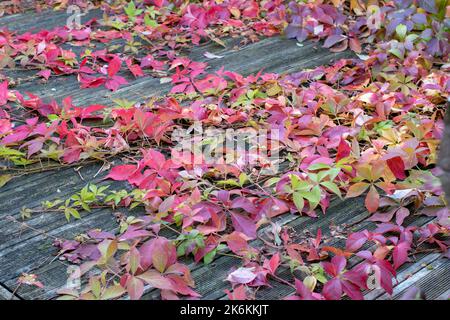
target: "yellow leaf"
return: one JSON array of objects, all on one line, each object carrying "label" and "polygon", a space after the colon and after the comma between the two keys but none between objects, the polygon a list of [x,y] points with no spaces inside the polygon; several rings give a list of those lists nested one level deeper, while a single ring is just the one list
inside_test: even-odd
[{"label": "yellow leaf", "polygon": [[269,88],[266,92],[268,96],[274,96],[281,92],[282,89],[281,88],[278,84],[275,84]]},{"label": "yellow leaf", "polygon": [[0,178],[0,188],[2,187],[13,178],[13,176],[9,174],[5,174],[7,175],[1,175]]}]

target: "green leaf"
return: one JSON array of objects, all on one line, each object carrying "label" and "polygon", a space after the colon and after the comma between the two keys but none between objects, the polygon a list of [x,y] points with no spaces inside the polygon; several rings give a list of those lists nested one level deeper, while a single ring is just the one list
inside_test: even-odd
[{"label": "green leaf", "polygon": [[186,253],[187,245],[188,247],[189,243],[188,241],[184,241],[180,243],[177,247],[177,256],[180,257],[185,255]]},{"label": "green leaf", "polygon": [[81,217],[79,213],[76,209],[72,208],[66,207],[64,211],[66,218],[69,222],[71,216],[72,216],[77,219],[81,219]]},{"label": "green leaf", "polygon": [[400,59],[403,59],[404,55],[398,48],[393,48],[389,50],[390,53],[394,55]]},{"label": "green leaf", "polygon": [[399,40],[403,41],[405,39],[407,31],[407,29],[406,25],[402,24],[398,24],[396,28],[396,33],[399,39]]},{"label": "green leaf", "polygon": [[214,259],[215,256],[217,252],[217,249],[215,249],[207,253],[204,257],[204,263],[207,264],[211,263]]},{"label": "green leaf", "polygon": [[308,168],[308,170],[312,171],[317,170],[325,169],[329,169],[331,167],[327,164],[321,163],[317,163],[310,165]]},{"label": "green leaf", "polygon": [[294,203],[297,208],[299,212],[300,213],[301,213],[304,207],[304,200],[300,193],[298,192],[294,192],[293,195],[293,199]]},{"label": "green leaf", "polygon": [[317,279],[313,276],[309,275],[310,276],[306,276],[303,281],[304,285],[311,291],[314,291],[315,288],[317,283]]},{"label": "green leaf", "polygon": [[51,122],[59,120],[59,116],[55,114],[49,114],[47,117]]},{"label": "green leaf", "polygon": [[223,180],[219,181],[216,183],[217,185],[228,186],[233,186],[240,187],[241,185],[236,181],[232,179],[226,179],[228,180]]},{"label": "green leaf", "polygon": [[91,212],[91,210],[89,206],[89,205],[84,202],[81,202],[81,205],[83,209],[89,212]]},{"label": "green leaf", "polygon": [[331,191],[335,194],[340,198],[342,199],[342,195],[340,190],[336,184],[330,181],[325,181],[321,182],[321,185],[325,187]]},{"label": "green leaf", "polygon": [[146,26],[155,27],[159,26],[158,25],[157,21],[152,19],[147,15],[145,15],[144,18],[144,22]]},{"label": "green leaf", "polygon": [[239,182],[240,186],[242,186],[247,182],[249,181],[248,177],[246,173],[241,173],[239,176]]},{"label": "green leaf", "polygon": [[100,296],[101,290],[101,286],[100,281],[96,278],[91,278],[90,284],[93,295],[97,298]]},{"label": "green leaf", "polygon": [[128,5],[128,6],[124,8],[125,13],[126,13],[129,18],[134,19],[134,17],[142,13],[144,11],[140,9],[136,9],[136,7],[133,1],[131,1]]},{"label": "green leaf", "polygon": [[321,190],[319,186],[314,186],[309,193],[304,191],[300,192],[301,196],[309,201],[309,204],[311,209],[315,209],[319,203],[321,198]]},{"label": "green leaf", "polygon": [[269,187],[277,183],[279,183],[277,182],[281,179],[278,177],[275,177],[268,179],[264,184],[265,187]]},{"label": "green leaf", "polygon": [[306,181],[300,179],[297,175],[293,174],[290,175],[292,189],[296,191],[309,190],[310,186],[310,183]]}]

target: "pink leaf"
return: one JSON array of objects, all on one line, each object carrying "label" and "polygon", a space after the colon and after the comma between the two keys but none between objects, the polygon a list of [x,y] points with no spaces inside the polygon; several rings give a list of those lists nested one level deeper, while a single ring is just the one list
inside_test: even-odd
[{"label": "pink leaf", "polygon": [[139,300],[141,297],[144,291],[144,285],[142,281],[136,277],[132,276],[131,275],[128,279],[127,284],[127,291],[130,296],[131,300]]},{"label": "pink leaf", "polygon": [[365,205],[369,212],[371,213],[375,212],[378,209],[379,205],[379,195],[375,187],[373,186],[371,186],[369,191],[366,197],[365,201]]},{"label": "pink leaf", "polygon": [[47,69],[48,70],[43,70],[38,73],[38,75],[42,76],[45,80],[48,80],[51,74],[51,71]]},{"label": "pink leaf", "polygon": [[402,265],[406,262],[408,261],[408,252],[411,248],[409,243],[405,241],[403,241],[398,244],[394,247],[393,253],[394,269],[396,270]]},{"label": "pink leaf", "polygon": [[257,228],[256,225],[252,219],[241,214],[231,212],[231,217],[235,230],[243,233],[252,239],[256,238],[256,232]]},{"label": "pink leaf", "polygon": [[364,232],[354,232],[356,233],[351,233],[348,237],[346,243],[346,250],[353,252],[354,252],[361,248],[367,241],[367,234]]},{"label": "pink leaf", "polygon": [[241,267],[228,275],[227,280],[233,283],[243,284],[247,284],[251,282],[256,278],[256,274],[253,272],[255,268],[249,268]]},{"label": "pink leaf", "polygon": [[162,290],[173,290],[173,286],[171,281],[167,278],[166,278],[158,272],[157,272],[153,270],[149,270],[137,276],[137,277],[145,282],[151,286]]},{"label": "pink leaf", "polygon": [[6,81],[0,83],[0,106],[2,106],[6,104],[8,100],[8,82]]},{"label": "pink leaf", "polygon": [[409,216],[410,215],[410,211],[406,208],[404,207],[402,207],[398,209],[396,213],[396,222],[398,225],[402,225],[405,218]]},{"label": "pink leaf", "polygon": [[342,295],[342,288],[341,281],[337,278],[336,278],[329,281],[324,285],[323,292],[324,297],[328,300],[340,300],[340,299]]}]

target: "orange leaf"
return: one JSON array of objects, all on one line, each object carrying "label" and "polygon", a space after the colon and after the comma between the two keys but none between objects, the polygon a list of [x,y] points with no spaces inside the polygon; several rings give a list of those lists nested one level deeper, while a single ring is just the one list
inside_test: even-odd
[{"label": "orange leaf", "polygon": [[347,192],[346,197],[346,198],[350,198],[359,196],[366,191],[369,186],[369,183],[363,182],[359,182],[350,186]]},{"label": "orange leaf", "polygon": [[375,212],[378,209],[379,205],[379,195],[375,187],[373,186],[371,186],[369,191],[366,197],[365,202],[366,207],[370,213],[371,213]]}]

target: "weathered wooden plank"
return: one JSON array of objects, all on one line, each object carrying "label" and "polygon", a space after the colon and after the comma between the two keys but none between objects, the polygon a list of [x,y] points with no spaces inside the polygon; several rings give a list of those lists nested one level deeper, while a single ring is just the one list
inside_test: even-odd
[{"label": "weathered wooden plank", "polygon": [[[445,118],[445,127],[444,134],[442,138],[438,160],[438,164],[443,171],[442,175],[440,177],[447,199],[447,201],[450,201],[450,115],[448,111]],[[448,101],[447,106],[447,111],[450,107],[450,104]]]},{"label": "weathered wooden plank", "polygon": [[[65,264],[58,260],[51,262],[54,251],[50,244],[52,237],[72,237],[81,232],[97,227],[108,230],[114,229],[116,225],[110,211],[100,210],[86,216],[81,220],[67,224],[63,215],[49,214],[37,215],[27,221],[28,226],[46,231],[47,235],[43,235],[28,228],[24,229],[17,224],[3,218],[8,215],[18,218],[21,205],[35,207],[43,200],[54,199],[55,193],[59,197],[64,197],[78,190],[92,179],[99,166],[89,165],[80,171],[87,178],[85,182],[70,168],[48,173],[42,173],[16,179],[0,190],[0,259],[0,280],[11,290],[15,285],[16,278],[22,272],[36,272],[47,286],[44,290],[26,286],[20,294],[27,299],[43,298],[47,299],[55,297],[57,289],[63,285],[67,276]],[[298,47],[294,41],[277,37],[263,40],[246,46],[238,50],[230,50],[232,45],[224,49],[212,43],[194,47],[189,55],[194,61],[208,61],[211,71],[218,70],[223,64],[226,69],[247,75],[258,72],[263,67],[265,72],[291,72],[328,63],[332,60],[353,56],[348,52],[333,54],[313,43],[305,43],[303,47]],[[169,85],[161,85],[158,79],[149,77],[137,79],[130,79],[130,84],[112,93],[103,88],[80,90],[79,84],[73,76],[52,78],[46,83],[35,81],[21,84],[15,89],[35,93],[47,99],[54,98],[58,100],[71,94],[76,104],[85,105],[96,103],[111,104],[111,98],[123,98],[136,101],[167,92]],[[397,297],[412,284],[411,278],[428,291],[432,297],[444,297],[450,284],[444,281],[442,285],[428,288],[428,284],[443,276],[448,275],[448,263],[437,264],[433,270],[422,267],[423,263],[435,263],[440,260],[434,255],[425,255],[413,264],[406,265],[399,270],[399,283],[396,288]],[[223,256],[206,267],[199,265],[194,267],[193,274],[198,286],[198,290],[207,299],[216,299],[224,297],[223,289],[229,287],[223,280],[233,266],[239,263],[239,259]],[[327,235],[326,225],[335,224],[350,223],[359,219],[366,213],[361,201],[351,203],[347,201],[333,206],[325,217],[314,219],[299,217],[290,224],[299,234],[306,229],[314,232],[320,227]],[[28,31],[32,27],[37,31],[66,23],[67,16],[65,12],[51,12],[34,15],[29,13],[0,18],[0,27],[7,25],[11,29],[21,32]],[[282,288],[260,293],[261,297],[276,298],[289,294],[292,288],[275,283],[273,285]],[[222,59],[207,60],[202,54],[207,51],[220,55]],[[151,291],[144,297],[150,299],[159,297],[158,291]],[[355,226],[356,230],[367,227],[366,223]],[[93,11],[86,19],[100,14]],[[237,39],[232,39],[229,43],[236,43]],[[379,293],[370,293],[375,298]]]},{"label": "weathered wooden plank", "polygon": [[[11,15],[6,15],[0,18],[0,28],[6,28],[19,34],[27,32],[35,33],[44,30],[50,30],[55,27],[66,25],[67,21],[71,14],[64,10],[52,11],[54,10],[46,10],[41,12],[30,11]],[[102,12],[99,8],[94,10],[90,10],[84,15],[80,16],[80,20],[82,24],[94,18],[102,18]]]},{"label": "weathered wooden plank", "polygon": [[[313,44],[309,44],[302,48],[297,47],[294,42],[279,38],[272,38],[248,46],[238,52],[225,53],[227,49],[221,49],[215,52],[225,55],[223,59],[215,60],[212,64],[212,69],[217,69],[220,65],[228,63],[235,67],[229,69],[247,74],[258,71],[262,67],[266,65],[271,66],[269,71],[283,72],[293,70],[302,66],[310,67],[314,64],[321,64],[324,60],[334,57],[343,57],[348,55],[348,52],[341,55],[323,55],[321,51],[316,51]],[[72,169],[64,169],[56,172],[39,174],[13,180],[0,194],[0,200],[5,204],[2,208],[1,216],[9,215],[18,218],[20,208],[23,204],[29,207],[35,207],[43,200],[50,200],[58,189],[57,197],[62,197],[76,191],[85,184]],[[27,90],[45,97],[62,97],[74,92],[76,99],[87,104],[90,98],[92,102],[99,103],[98,90],[79,90],[79,85],[69,77],[65,79],[58,77],[46,84],[40,85],[34,83],[24,84],[19,89]],[[3,241],[0,248],[8,248],[17,244],[34,238],[36,233],[29,229],[22,229],[16,223],[13,227],[9,221],[1,220],[0,225],[0,237]],[[134,97],[140,92],[147,97],[151,94],[161,93],[161,86],[158,79],[146,78],[134,81],[131,86],[118,90],[117,95],[121,97]],[[66,224],[62,218],[51,214],[46,214],[31,218],[27,223],[34,228],[48,230],[53,229],[57,230]],[[83,174],[87,179],[95,173],[98,167],[88,166]],[[273,57],[273,52],[277,53],[287,48],[282,57]],[[199,57],[204,53],[203,48],[195,54]],[[279,62],[275,67],[268,63],[275,60]],[[86,229],[76,231],[75,225],[71,233],[75,234]],[[311,58],[305,64],[304,56]],[[241,54],[245,59],[238,58]],[[33,270],[29,265],[27,270]],[[213,51],[210,47],[208,51]],[[270,53],[272,57],[268,59]],[[52,90],[54,86],[56,90]]]},{"label": "weathered wooden plank", "polygon": [[[17,202],[30,207],[36,206],[40,201],[44,200],[46,195],[50,195],[59,189],[64,194],[63,188],[67,182],[71,187],[70,189],[72,192],[75,188],[74,181],[79,181],[78,177],[72,179],[69,173],[72,169],[65,169],[58,172],[54,172],[49,174],[53,178],[47,177],[45,173],[15,179],[7,185],[6,189],[1,190],[0,200],[6,204],[3,208],[8,211],[15,210],[14,214],[18,212]],[[255,57],[261,54],[264,55],[271,45],[265,42],[266,51],[259,51],[260,47],[253,49],[252,54],[246,54],[255,58],[251,60],[259,60]],[[79,90],[78,85],[74,90],[83,94],[81,96],[83,100],[87,97],[98,100],[95,96],[84,90]],[[152,94],[156,93],[150,89],[156,90],[160,87],[159,80],[155,79],[151,79],[147,81],[158,82],[154,87],[147,88]],[[273,40],[277,45],[284,44],[287,40],[273,38],[268,40]],[[37,185],[41,184],[45,180],[44,189],[39,188],[39,193],[32,191],[37,189]],[[294,45],[292,54],[296,54],[300,49]],[[285,54],[279,61],[285,58],[292,59],[292,56]],[[67,94],[68,89],[64,87],[58,89]],[[143,90],[147,87],[141,83],[139,90]],[[126,93],[135,89],[124,88],[124,92]],[[62,81],[63,84],[71,82],[58,79],[57,81]],[[283,64],[279,68],[285,68],[287,61]],[[297,59],[302,60],[300,54]],[[246,63],[241,61],[238,63],[244,63],[244,68]],[[96,171],[88,169],[91,173]],[[43,194],[42,199],[38,194]],[[229,59],[233,60],[234,55]],[[293,43],[292,41],[288,41],[287,43]],[[290,68],[294,68],[291,64]],[[76,187],[80,187],[79,183]],[[23,201],[26,197],[27,201]],[[3,244],[7,246],[9,244]]]},{"label": "weathered wooden plank", "polygon": [[[0,251],[20,243],[25,242],[38,234],[30,228],[25,228],[20,224],[11,222],[10,216],[17,220],[21,220],[20,211],[23,206],[30,208],[38,207],[42,201],[51,200],[58,198],[64,199],[78,191],[91,180],[83,181],[79,175],[73,170],[67,169],[63,172],[51,174],[46,180],[45,176],[41,179],[30,181],[24,179],[22,184],[15,189],[0,194],[0,200],[2,204],[2,208],[0,211]],[[47,213],[33,214],[33,216],[25,221],[30,227],[45,231],[49,231],[68,223],[62,213],[49,212]],[[91,166],[79,170],[80,174],[91,178],[98,170],[98,166]]]},{"label": "weathered wooden plank", "polygon": [[[222,59],[209,61],[212,70],[218,70],[223,64],[227,67],[232,64],[230,70],[242,72],[245,76],[256,72],[266,65],[266,71],[275,72],[289,72],[313,67],[328,62],[332,59],[338,59],[352,56],[352,53],[345,52],[338,54],[330,53],[321,49],[313,49],[317,44],[309,43],[300,48],[292,41],[278,37],[264,40],[258,43],[252,44],[237,52],[225,53],[229,49],[219,49],[213,45],[203,46],[193,48],[193,58],[197,61],[205,61],[206,59],[202,54],[207,50],[226,56]],[[134,80],[131,84],[120,89],[113,93],[104,88],[88,89],[80,89],[79,84],[73,76],[52,78],[46,83],[35,81],[19,85],[16,89],[22,92],[31,92],[44,98],[44,100],[53,99],[59,100],[67,96],[72,96],[74,103],[80,105],[87,105],[95,103],[102,103],[106,105],[111,105],[111,98],[120,98],[135,101],[145,99],[151,96],[164,94],[169,88],[168,84],[161,85],[158,79],[147,77]],[[16,186],[22,184],[21,180],[15,179],[0,191],[9,189],[14,181]],[[40,174],[25,178],[32,180],[41,177]],[[272,61],[279,61],[276,67],[271,67]],[[240,58],[241,52],[246,56],[244,60]],[[283,56],[278,56],[283,50]]]},{"label": "weathered wooden plank", "polygon": [[[294,290],[288,286],[275,281],[270,281],[272,288],[264,288],[258,291],[257,298],[259,299],[268,300],[279,299],[285,297],[294,293]],[[422,217],[408,220],[406,225],[415,225],[420,226],[425,224],[430,221],[430,218]],[[375,223],[363,222],[353,226],[354,231],[360,231],[364,229],[372,230],[375,226]],[[344,247],[346,241],[333,239],[327,244],[331,246]],[[293,280],[292,274],[286,269],[280,273],[280,278]],[[350,268],[361,262],[361,259],[354,257],[349,259],[348,266]],[[405,264],[398,270],[399,274],[399,283],[401,278],[400,275],[410,264]],[[351,224],[351,221],[354,221],[360,219],[365,214],[357,215],[347,223]],[[322,230],[324,235],[328,234],[327,230]],[[378,295],[384,293],[384,290],[379,291]],[[369,249],[368,244],[362,249]],[[226,299],[225,294],[219,299]],[[362,208],[362,213],[366,212],[364,208]],[[362,200],[360,205],[363,206]]]},{"label": "weathered wooden plank", "polygon": [[[358,198],[356,199],[350,199],[343,201],[337,200],[332,202],[327,214],[315,219],[303,216],[288,223],[289,227],[293,228],[297,235],[301,235],[308,231],[314,234],[320,228],[325,236],[329,234],[329,226],[334,225],[340,225],[346,223],[351,223],[360,219],[365,215],[365,209],[362,199]],[[230,267],[240,265],[238,260],[226,256],[222,256],[214,261],[215,265],[213,270],[209,264],[205,266],[199,265],[194,268],[191,273],[197,285],[196,290],[202,295],[202,299],[207,299],[212,300],[220,298],[224,296],[224,290],[230,287],[228,282],[223,281],[231,270]],[[158,299],[159,293],[155,290],[145,295],[145,299]],[[255,241],[251,244],[256,247],[262,243],[259,241]],[[230,264],[230,258],[235,262]]]},{"label": "weathered wooden plank", "polygon": [[382,295],[378,299],[382,300],[389,299],[400,299],[410,287],[414,286],[422,290],[425,294],[427,299],[432,300],[436,298],[447,291],[450,286],[450,277],[448,276],[450,271],[450,264],[447,258],[440,258],[435,260],[395,287],[392,297],[386,294]]},{"label": "weathered wooden plank", "polygon": [[[29,273],[38,268],[49,263],[54,259],[55,249],[52,244],[55,238],[73,238],[83,231],[101,227],[102,229],[111,230],[117,226],[114,218],[110,210],[101,210],[90,214],[84,214],[83,218],[79,220],[75,220],[48,231],[45,235],[40,233],[28,240],[2,250],[0,254],[1,267],[0,282],[4,283],[9,288],[14,287],[15,279],[23,272]],[[61,219],[65,219],[63,216]]]},{"label": "weathered wooden plank", "polygon": [[[211,292],[223,295],[223,291],[216,290],[216,288],[220,288],[224,285],[223,280],[229,271],[232,265],[236,265],[236,261],[229,257],[222,257],[213,262],[215,263],[206,267],[206,268],[201,265],[190,265],[193,270],[193,275],[198,287],[199,292],[205,294]],[[56,297],[56,290],[62,287],[67,279],[66,268],[58,260],[50,264],[46,265],[34,271],[46,285],[45,290],[33,287],[24,288],[20,292],[21,296],[27,299],[50,299]],[[307,217],[299,217],[294,221],[300,226],[307,226],[311,220],[323,227],[325,225],[336,219],[332,218],[335,216],[339,218],[341,212],[336,209],[334,214],[324,221],[320,219],[313,220]],[[155,290],[145,296],[146,299],[154,299],[159,297],[159,292]],[[337,204],[337,208],[345,208],[345,207],[358,202],[349,200],[346,205],[342,205]],[[358,220],[361,216],[356,216],[352,218],[342,219],[342,221],[351,221]],[[43,259],[49,256],[49,252],[44,252]],[[14,279],[6,282],[6,286],[12,284]],[[305,227],[297,227],[303,230]],[[350,214],[354,211],[349,211]],[[210,297],[204,297],[210,299]],[[200,271],[195,270],[200,269]]]},{"label": "weathered wooden plank", "polygon": [[450,289],[447,290],[435,299],[436,300],[450,300]]},{"label": "weathered wooden plank", "polygon": [[19,300],[19,298],[5,287],[1,284],[0,285],[0,300]]},{"label": "weathered wooden plank", "polygon": [[[194,47],[188,57],[196,61],[208,61],[211,73],[223,66],[227,69],[247,75],[256,73],[262,69],[267,72],[287,73],[330,63],[331,60],[354,57],[351,52],[332,53],[323,48],[319,48],[319,44],[308,42],[302,47],[298,47],[295,41],[289,40],[282,37],[272,37],[250,44],[237,51],[230,51],[230,48],[222,48],[210,43],[202,46]],[[35,81],[20,84],[15,89],[24,92],[31,92],[47,100],[54,99],[58,101],[67,96],[71,96],[74,104],[82,106],[96,103],[98,104],[111,105],[111,100],[119,98],[134,101],[141,101],[153,96],[162,95],[170,89],[170,84],[161,84],[159,79],[151,77],[144,77],[136,79],[132,79],[129,74],[124,74],[131,83],[121,87],[114,93],[103,87],[80,89],[80,85],[74,76],[53,77],[44,83]],[[206,50],[224,57],[221,59],[209,60],[202,55]]]},{"label": "weathered wooden plank", "polygon": [[[400,268],[397,272],[396,281],[394,284],[395,287],[400,285],[409,278],[413,275],[425,268],[439,258],[442,255],[439,253],[435,253],[431,254],[421,254],[414,262],[406,264]],[[374,300],[386,294],[383,289],[376,289],[364,295],[367,300]]]}]

